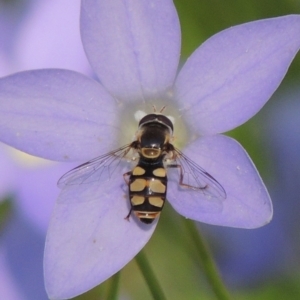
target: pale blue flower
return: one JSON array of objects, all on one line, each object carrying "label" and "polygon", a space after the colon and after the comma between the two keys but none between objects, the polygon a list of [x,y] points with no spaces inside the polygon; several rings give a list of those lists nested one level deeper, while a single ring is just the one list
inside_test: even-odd
[{"label": "pale blue flower", "polygon": [[[300,15],[294,15],[248,23],[230,28],[215,35],[198,48],[187,61],[176,77],[180,53],[180,26],[173,2],[169,0],[113,0],[83,0],[81,6],[81,33],[84,49],[99,82],[78,73],[62,69],[29,71],[9,76],[0,80],[0,137],[2,141],[31,154],[59,161],[89,160],[131,142],[138,124],[134,117],[137,111],[152,112],[152,104],[159,108],[166,104],[166,113],[175,119],[176,145],[220,182],[226,191],[227,198],[221,202],[192,191],[179,191],[178,182],[171,177],[168,193],[169,203],[183,216],[212,224],[245,228],[255,228],[268,223],[272,216],[272,205],[267,191],[256,169],[242,147],[234,140],[218,133],[230,130],[244,123],[259,111],[278,87],[300,46]],[[157,224],[147,225],[138,223],[132,217],[129,223],[124,219],[129,210],[126,187],[122,176],[128,169],[116,172],[107,181],[89,185],[77,185],[63,189],[56,204],[47,237],[45,257],[45,277],[48,294],[51,299],[63,299],[73,297],[104,281],[124,266],[147,243]]]}]

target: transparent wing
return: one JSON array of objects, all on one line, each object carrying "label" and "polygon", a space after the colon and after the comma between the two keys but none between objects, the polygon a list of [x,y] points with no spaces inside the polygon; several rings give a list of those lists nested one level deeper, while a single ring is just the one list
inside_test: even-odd
[{"label": "transparent wing", "polygon": [[[89,161],[73,169],[65,174],[59,179],[58,183],[58,187],[62,188],[67,186],[76,185],[87,184],[97,182],[101,180],[103,182],[111,178],[113,173],[122,163],[122,162],[126,156],[132,149],[129,144],[124,146]],[[117,176],[121,176],[124,174],[119,174]]]},{"label": "transparent wing", "polygon": [[175,148],[172,159],[167,159],[166,164],[168,168],[177,168],[179,173],[179,183],[181,187],[189,188],[194,190],[198,190],[209,196],[226,199],[226,192],[222,185],[211,175],[205,170],[185,155],[179,150]]}]

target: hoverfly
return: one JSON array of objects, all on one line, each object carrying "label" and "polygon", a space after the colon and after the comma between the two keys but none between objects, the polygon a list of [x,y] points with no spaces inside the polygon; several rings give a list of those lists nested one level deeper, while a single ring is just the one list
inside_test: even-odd
[{"label": "hoverfly", "polygon": [[132,211],[138,219],[144,223],[150,224],[160,215],[166,199],[168,178],[167,177],[167,169],[172,168],[177,168],[179,172],[178,184],[183,187],[202,192],[207,195],[215,197],[226,198],[226,193],[222,185],[207,172],[186,156],[171,143],[174,129],[173,124],[169,118],[161,114],[152,113],[145,116],[140,120],[136,136],[136,140],[131,143],[85,163],[79,166],[62,176],[58,183],[59,188],[70,185],[82,184],[97,181],[101,184],[100,178],[104,176],[109,177],[119,164],[121,160],[125,159],[131,150],[137,156],[132,156],[132,160],[137,160],[136,164],[131,171],[126,172],[123,176],[129,190],[129,197],[131,208],[126,218],[129,219]]}]

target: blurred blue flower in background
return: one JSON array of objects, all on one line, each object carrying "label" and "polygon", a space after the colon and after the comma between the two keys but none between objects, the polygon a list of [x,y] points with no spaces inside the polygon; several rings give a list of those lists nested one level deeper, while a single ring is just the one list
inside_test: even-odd
[{"label": "blurred blue flower in background", "polygon": [[272,172],[274,175],[271,185],[271,191],[274,198],[274,204],[277,208],[279,221],[284,225],[284,230],[283,235],[286,240],[286,247],[288,251],[284,259],[288,264],[287,271],[299,271],[300,235],[298,229],[299,225],[300,207],[299,181],[300,175],[300,161],[299,157],[300,149],[300,91],[299,84],[288,85],[276,98],[276,104],[272,105],[267,117],[266,142],[273,151],[271,152],[272,164]]},{"label": "blurred blue flower in background", "polygon": [[[43,234],[37,230],[37,225],[32,223],[32,221],[26,220],[18,213],[13,211],[9,221],[4,226],[0,241],[0,249],[1,253],[0,264],[1,271],[0,272],[0,277],[7,278],[11,281],[1,281],[0,294],[3,299],[12,300],[17,300],[28,299],[39,300],[48,299],[44,286],[43,275],[43,256],[45,237],[45,233]],[[44,198],[39,202],[42,203],[46,200]],[[12,296],[17,292],[19,296]],[[7,295],[11,292],[11,296]]]},{"label": "blurred blue flower in background", "polygon": [[299,183],[300,173],[300,162],[299,158],[300,148],[300,86],[289,84],[279,91],[265,110],[257,116],[256,121],[260,129],[261,145],[264,152],[268,152],[268,172],[270,176],[267,181],[274,208],[274,218],[271,223],[254,231],[248,231],[218,227],[209,227],[202,223],[201,227],[209,238],[214,253],[224,279],[232,288],[258,287],[275,279],[288,277],[299,273],[300,236],[298,229],[299,225],[300,205]]},{"label": "blurred blue flower in background", "polygon": [[44,68],[67,68],[77,71],[91,76],[92,72],[84,52],[81,41],[79,31],[75,29],[79,27],[79,22],[80,0],[66,0],[62,1],[58,0],[47,1],[29,0],[21,0],[17,1],[1,1],[0,18],[0,76],[29,69]]},{"label": "blurred blue flower in background", "polygon": [[46,232],[53,207],[54,201],[58,194],[58,189],[56,185],[57,178],[67,170],[69,166],[57,163],[49,162],[31,158],[34,162],[30,162],[30,158],[26,155],[19,153],[15,150],[10,149],[1,145],[0,158],[1,167],[0,174],[0,195],[1,199],[11,199],[11,208],[6,219],[2,222],[0,240],[0,278],[3,278],[0,287],[0,295],[1,299],[12,300],[37,300],[48,299],[44,286],[43,273],[43,255]]},{"label": "blurred blue flower in background", "polygon": [[15,71],[19,71],[13,68],[15,56],[14,53],[16,50],[16,43],[19,33],[19,32],[24,24],[24,18],[25,22],[32,3],[35,1],[26,0],[22,1],[22,0],[18,2],[14,1],[1,1],[0,4],[0,54],[0,76],[2,76]]},{"label": "blurred blue flower in background", "polygon": [[[12,198],[12,210],[4,221],[0,233],[0,299],[11,300],[37,300],[48,299],[45,291],[43,275],[43,255],[46,232],[54,201],[58,194],[56,183],[58,178],[71,167],[55,165],[49,162],[45,165],[40,162],[31,162],[29,158],[23,158],[21,164],[18,157],[23,155],[15,153],[11,159],[13,151],[1,145],[0,154],[0,200]],[[92,74],[81,44],[79,31],[73,29],[79,26],[80,0],[52,1],[35,1],[25,0],[23,1],[1,1],[0,6],[0,76],[30,68],[57,67],[64,67],[79,71],[86,74]],[[74,48],[70,54],[70,48]]]}]

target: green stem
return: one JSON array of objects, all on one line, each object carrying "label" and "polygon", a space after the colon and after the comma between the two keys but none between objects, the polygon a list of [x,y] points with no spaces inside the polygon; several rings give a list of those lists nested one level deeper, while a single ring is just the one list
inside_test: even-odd
[{"label": "green stem", "polygon": [[0,234],[1,232],[5,226],[7,221],[8,221],[11,216],[13,209],[13,205],[12,201],[14,200],[12,196],[8,196],[1,200],[0,203]]},{"label": "green stem", "polygon": [[208,281],[212,288],[215,294],[219,300],[230,300],[231,298],[228,291],[225,286],[221,278],[207,244],[206,244],[201,235],[200,230],[196,227],[195,222],[191,220],[185,219],[184,223],[196,247],[198,256],[200,260],[201,265],[208,280]]},{"label": "green stem", "polygon": [[111,283],[107,294],[107,298],[105,299],[112,300],[117,300],[118,298],[119,285],[120,279],[120,272],[118,272],[110,279]]},{"label": "green stem", "polygon": [[150,291],[153,297],[153,299],[158,300],[164,300],[168,299],[166,298],[162,289],[149,263],[143,250],[138,253],[138,254],[135,258],[136,261],[142,273]]}]

